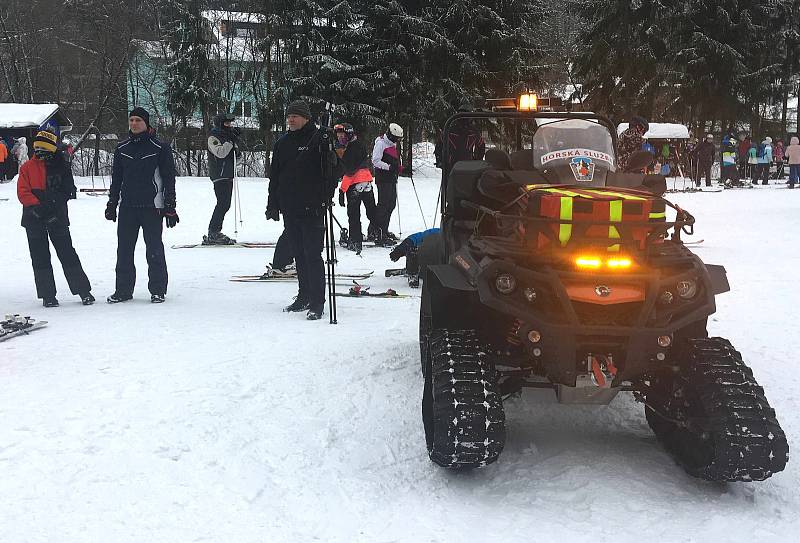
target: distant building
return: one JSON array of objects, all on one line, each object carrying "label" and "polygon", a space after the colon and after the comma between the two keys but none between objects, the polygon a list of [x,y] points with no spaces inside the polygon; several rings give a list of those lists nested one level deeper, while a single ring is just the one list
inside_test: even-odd
[{"label": "distant building", "polygon": [[58,104],[34,104],[0,103],[0,136],[7,143],[11,143],[20,137],[25,137],[28,143],[29,152],[33,149],[31,143],[36,133],[42,129],[47,128],[61,135],[72,130],[72,122],[61,110]]}]

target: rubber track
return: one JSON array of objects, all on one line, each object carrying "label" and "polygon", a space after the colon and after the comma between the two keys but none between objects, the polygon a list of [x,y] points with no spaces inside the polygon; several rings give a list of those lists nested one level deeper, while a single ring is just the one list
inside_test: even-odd
[{"label": "rubber track", "polygon": [[435,330],[430,337],[430,350],[432,374],[433,407],[432,412],[434,435],[433,443],[429,451],[430,459],[441,466],[451,468],[471,468],[484,466],[496,461],[503,449],[505,438],[505,418],[501,398],[497,385],[497,375],[487,360],[484,347],[473,330]]},{"label": "rubber track", "polygon": [[666,400],[664,412],[676,420],[689,421],[689,430],[667,422],[651,410],[647,409],[648,421],[658,437],[689,474],[706,480],[727,482],[763,480],[783,470],[788,460],[788,443],[762,388],[756,381],[751,370],[743,361],[740,353],[724,338],[691,339],[671,397]]}]

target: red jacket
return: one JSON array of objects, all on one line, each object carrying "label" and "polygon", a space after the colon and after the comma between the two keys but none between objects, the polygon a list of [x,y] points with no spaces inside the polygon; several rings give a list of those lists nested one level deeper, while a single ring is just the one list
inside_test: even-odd
[{"label": "red jacket", "polygon": [[53,159],[47,162],[42,161],[36,156],[24,163],[20,169],[17,184],[17,196],[23,207],[23,219],[22,226],[28,226],[34,221],[35,216],[31,209],[41,204],[50,206],[55,214],[62,220],[63,224],[68,225],[66,201],[75,198],[76,190],[70,164],[60,152]]},{"label": "red jacket", "polygon": [[8,157],[9,154],[8,149],[4,143],[0,140],[0,163],[4,163]]}]

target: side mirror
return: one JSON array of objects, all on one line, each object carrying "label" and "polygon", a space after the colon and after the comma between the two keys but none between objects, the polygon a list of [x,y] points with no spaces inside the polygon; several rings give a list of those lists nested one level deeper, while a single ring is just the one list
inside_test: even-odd
[{"label": "side mirror", "polygon": [[654,161],[655,155],[648,151],[640,150],[635,152],[631,155],[625,168],[623,173],[640,173]]}]

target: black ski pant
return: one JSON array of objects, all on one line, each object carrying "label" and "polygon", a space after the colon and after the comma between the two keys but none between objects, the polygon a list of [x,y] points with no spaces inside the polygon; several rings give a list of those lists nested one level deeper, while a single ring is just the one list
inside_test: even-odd
[{"label": "black ski pant", "polygon": [[307,302],[312,306],[325,305],[325,267],[322,255],[324,245],[325,229],[323,216],[303,217],[295,217],[284,215],[284,234],[288,236],[288,240],[295,260],[298,279],[298,299]]},{"label": "black ski pant", "polygon": [[753,166],[753,171],[752,184],[758,184],[758,180],[762,178],[762,185],[768,185],[770,165],[769,163],[759,163]]},{"label": "black ski pant", "polygon": [[289,238],[285,230],[284,231],[279,238],[276,244],[271,265],[273,269],[284,269],[291,264],[294,260],[292,247],[289,242]]},{"label": "black ski pant", "polygon": [[4,162],[0,162],[0,182],[2,182],[6,180],[6,176],[7,168],[5,160]]},{"label": "black ski pant", "polygon": [[740,179],[744,178],[749,177],[748,172],[748,166],[747,157],[745,156],[744,160],[740,160],[738,166],[738,171],[739,177]]},{"label": "black ski pant", "polygon": [[374,224],[376,211],[376,205],[372,191],[363,191],[359,192],[351,188],[347,193],[347,207],[349,234],[349,241],[354,242],[363,242],[363,235],[361,227],[361,217],[360,212],[361,204],[363,203],[369,223],[368,232],[375,228]]},{"label": "black ski pant", "polygon": [[54,297],[57,293],[51,260],[48,237],[55,250],[71,292],[73,295],[86,294],[91,291],[91,285],[83,269],[79,258],[74,248],[68,226],[57,223],[53,225],[46,225],[42,223],[37,223],[26,227],[26,231],[38,298]]},{"label": "black ski pant", "polygon": [[168,278],[162,235],[163,226],[160,210],[153,208],[120,207],[119,211],[117,232],[118,238],[116,273],[116,293],[124,295],[132,295],[135,286],[136,272],[134,261],[135,248],[141,228],[146,248],[146,259],[148,266],[148,288],[151,294],[166,294],[167,290]]},{"label": "black ski pant", "polygon": [[212,214],[208,228],[208,233],[218,233],[222,231],[223,222],[226,214],[230,208],[231,204],[233,188],[233,179],[221,179],[213,183],[217,202]]},{"label": "black ski pant", "polygon": [[728,165],[723,165],[721,169],[721,173],[720,182],[723,183],[730,179],[734,183],[738,182],[740,178],[739,173],[737,167],[733,164]]},{"label": "black ski pant", "polygon": [[376,208],[376,225],[381,232],[385,235],[389,230],[391,215],[395,208],[397,203],[397,182],[376,182],[378,193],[378,200]]},{"label": "black ski pant", "polygon": [[702,177],[705,176],[705,186],[711,186],[711,172],[713,163],[709,163],[697,162],[697,167],[695,181],[696,185],[700,186]]}]

